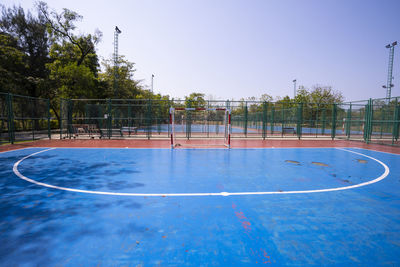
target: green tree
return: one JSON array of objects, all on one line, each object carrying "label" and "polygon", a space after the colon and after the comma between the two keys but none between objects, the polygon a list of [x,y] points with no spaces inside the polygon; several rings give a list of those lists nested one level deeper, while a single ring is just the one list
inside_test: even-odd
[{"label": "green tree", "polygon": [[285,106],[286,107],[292,107],[294,103],[293,104],[293,100],[288,96],[286,96],[282,98],[277,101],[276,100],[276,104],[280,104]]},{"label": "green tree", "polygon": [[314,85],[312,89],[313,90],[309,90],[303,86],[299,86],[295,99],[295,102],[300,103],[316,103],[321,104],[342,103],[344,99],[344,98],[341,92],[333,90],[331,86],[326,86]]},{"label": "green tree", "polygon": [[65,8],[63,10],[60,14],[54,11],[50,11],[46,3],[44,2],[38,2],[37,7],[39,12],[46,22],[48,31],[51,37],[51,42],[64,42],[66,41],[76,47],[79,52],[76,61],[77,66],[80,66],[88,55],[95,54],[95,45],[101,41],[102,33],[97,29],[94,34],[75,34],[74,32],[76,28],[75,23],[78,21],[82,20],[82,16],[75,12]]},{"label": "green tree", "polygon": [[337,103],[342,103],[344,98],[341,92],[333,90],[331,86],[326,86],[314,85],[311,91],[303,86],[300,86],[295,99],[295,103],[303,103],[303,119],[309,123],[311,127],[314,127],[315,122],[322,113],[325,114],[325,117],[330,117],[332,113],[332,104]]},{"label": "green tree", "polygon": [[267,102],[271,102],[273,101],[273,97],[271,95],[267,94],[262,94],[260,98],[260,101]]},{"label": "green tree", "polygon": [[204,100],[205,94],[193,92],[189,96],[185,96],[185,106],[188,107],[197,107],[195,108],[202,107],[206,107],[207,105],[207,103],[205,99]]},{"label": "green tree", "polygon": [[25,75],[28,71],[28,67],[26,55],[19,48],[17,44],[17,40],[13,37],[9,35],[4,33],[0,33],[0,90],[4,92],[8,92],[20,94],[26,94],[26,91],[22,90],[28,81]]},{"label": "green tree", "polygon": [[46,3],[42,2],[37,2],[37,9],[46,27],[51,44],[49,53],[51,61],[45,66],[49,74],[49,78],[44,85],[46,89],[45,97],[50,98],[52,109],[58,118],[57,110],[59,109],[59,98],[98,98],[102,96],[104,88],[98,78],[99,66],[98,57],[95,50],[95,45],[101,40],[101,32],[97,31],[94,35],[88,34],[75,34],[76,27],[75,23],[83,18],[75,12],[65,8],[60,14],[54,11],[50,11]]},{"label": "green tree", "polygon": [[[49,44],[49,40],[44,19],[40,14],[36,17],[29,12],[25,13],[22,7],[17,7],[7,8],[1,4],[0,32],[3,36],[1,41],[2,45],[3,53],[7,50],[11,52],[10,57],[16,57],[15,64],[2,65],[5,70],[9,70],[8,74],[13,71],[16,76],[25,77],[25,79],[17,78],[20,80],[24,80],[24,82],[19,84],[18,91],[19,93],[35,97],[42,96],[42,84],[48,76],[46,65],[49,61],[49,54],[48,50]],[[14,79],[9,76],[11,85]],[[18,56],[17,49],[21,52]],[[21,64],[25,66],[21,69]],[[5,35],[9,36],[4,39]],[[22,53],[25,55],[21,58]],[[21,59],[25,63],[21,63]]]},{"label": "green tree", "polygon": [[51,63],[46,64],[46,67],[49,73],[49,78],[44,85],[46,88],[44,96],[50,99],[51,107],[55,115],[58,117],[59,103],[59,98],[97,98],[101,96],[101,87],[98,78],[98,59],[95,53],[88,54],[79,65],[76,63],[80,56],[80,50],[74,45],[66,41],[62,41],[61,43],[53,43],[50,50]]},{"label": "green tree", "polygon": [[[115,98],[126,99],[130,98],[149,99],[153,99],[154,95],[148,90],[144,90],[140,84],[140,81],[134,79],[134,72],[136,71],[134,68],[134,63],[127,61],[124,56],[119,56],[118,63],[118,67],[113,67],[113,60],[103,60],[102,64],[103,66],[104,72],[99,75],[100,80],[104,87],[104,89],[102,97],[107,98]],[[114,88],[114,84],[115,70],[117,74],[116,88]]]}]

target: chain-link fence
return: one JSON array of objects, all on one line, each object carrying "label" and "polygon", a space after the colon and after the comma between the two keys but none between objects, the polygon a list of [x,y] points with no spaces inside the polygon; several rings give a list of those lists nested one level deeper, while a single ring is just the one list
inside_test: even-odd
[{"label": "chain-link fence", "polygon": [[[0,93],[0,143],[41,139],[55,137],[62,139],[69,138],[80,138],[84,139],[97,138],[111,139],[144,138],[150,139],[163,138],[169,138],[171,131],[171,127],[169,123],[169,107],[182,108],[226,108],[231,110],[232,118],[232,138],[256,138],[260,139],[283,138],[303,139],[310,138],[320,138],[354,140],[376,143],[398,145],[400,118],[400,98],[382,99],[374,99],[336,104],[330,103],[299,103],[287,101],[270,102],[252,101],[210,101],[123,99],[62,99],[55,105],[57,110],[51,109],[49,100],[8,94]],[[210,138],[218,137],[223,121],[215,111],[196,112],[188,110],[175,116],[176,122],[181,124],[182,136],[189,138],[199,137]]]},{"label": "chain-link fence", "polygon": [[52,115],[54,113],[50,111],[50,103],[48,99],[37,98],[17,95],[13,94],[0,93],[0,143],[10,143],[50,138],[52,134],[57,133],[59,130],[58,120]]}]

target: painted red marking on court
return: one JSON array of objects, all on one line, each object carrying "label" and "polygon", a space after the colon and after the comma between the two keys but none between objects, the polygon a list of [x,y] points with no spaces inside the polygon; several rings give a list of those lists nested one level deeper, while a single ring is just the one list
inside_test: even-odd
[{"label": "painted red marking on court", "polygon": [[[234,209],[235,216],[237,217],[243,228],[248,237],[253,240],[258,240],[252,236],[252,232],[251,223],[249,219],[246,216],[243,211],[239,210],[240,211],[235,211],[237,207],[237,205],[233,203],[232,204],[232,209]],[[259,259],[255,262],[258,263],[258,260],[265,264],[267,263],[271,263],[271,261],[270,257],[263,247],[256,250],[252,250],[254,249],[250,248],[251,254],[255,256],[255,257]]]},{"label": "painted red marking on court", "polygon": [[[78,139],[67,139],[61,140],[57,139],[47,140],[40,140],[10,145],[4,145],[0,146],[0,151],[5,151],[33,147],[55,147],[98,148],[171,148],[170,138],[166,137],[167,138],[159,139],[152,139],[150,140],[144,139],[102,140],[96,139],[92,140]],[[298,148],[302,147],[309,148],[339,147],[338,148],[354,147],[392,153],[396,154],[400,154],[400,146],[392,146],[373,144],[367,144],[362,142],[343,140],[314,140],[310,139],[306,140],[293,140],[271,139],[262,140],[252,139],[235,139],[231,139],[231,148]],[[213,139],[203,139],[199,140],[195,140],[195,144],[202,144],[202,148],[207,148],[207,144],[214,144],[221,141]],[[180,143],[189,147],[193,140],[179,139]]]},{"label": "painted red marking on court", "polygon": [[247,219],[242,211],[238,212],[235,212],[236,216],[240,219]]}]

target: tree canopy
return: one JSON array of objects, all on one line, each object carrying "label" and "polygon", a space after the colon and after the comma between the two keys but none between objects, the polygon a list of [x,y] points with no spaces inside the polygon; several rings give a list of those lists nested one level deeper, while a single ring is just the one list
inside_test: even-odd
[{"label": "tree canopy", "polygon": [[[100,64],[96,49],[97,44],[101,41],[102,33],[98,30],[91,34],[79,33],[76,24],[84,17],[73,11],[65,8],[59,13],[49,8],[45,2],[37,2],[36,7],[36,15],[26,11],[21,7],[14,6],[10,8],[0,5],[1,12],[0,23],[0,91],[32,96],[49,98],[53,109],[56,114],[58,98],[133,98],[164,99],[169,97],[154,94],[143,86],[140,81],[134,78],[134,63],[127,60],[123,56],[119,57],[118,65],[114,67],[112,59],[102,60],[103,72]],[[119,89],[115,90],[115,73],[118,78],[116,83]]]},{"label": "tree canopy", "polygon": [[[36,14],[26,11],[20,6],[6,7],[0,4],[1,13],[0,20],[0,91],[50,99],[51,106],[56,116],[60,98],[92,98],[147,99],[157,99],[170,100],[168,95],[155,94],[144,86],[141,81],[135,78],[135,63],[128,61],[124,56],[120,56],[116,65],[112,59],[104,59],[100,61],[96,48],[102,37],[101,31],[97,30],[92,33],[82,33],[75,25],[84,18],[76,12],[65,8],[60,12],[51,9],[46,3],[41,1],[36,3]],[[334,90],[329,86],[320,86],[316,85],[310,90],[304,87],[299,88],[297,96],[293,99],[289,97],[278,98],[277,102],[287,105],[291,103],[339,103],[343,101],[343,97],[341,93]],[[205,93],[194,92],[185,97],[185,104],[194,107],[206,107]],[[260,98],[249,97],[241,101],[254,102],[249,106],[250,110],[259,110],[261,106],[256,101],[272,102],[274,98],[265,92]]]}]

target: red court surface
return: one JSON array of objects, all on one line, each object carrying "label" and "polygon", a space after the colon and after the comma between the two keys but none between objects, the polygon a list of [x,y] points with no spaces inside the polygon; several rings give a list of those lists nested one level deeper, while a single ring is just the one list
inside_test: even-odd
[{"label": "red court surface", "polygon": [[[149,140],[145,139],[123,140],[56,140],[41,140],[0,146],[0,152],[32,147],[61,147],[92,148],[171,148],[169,139]],[[400,147],[374,144],[367,144],[363,142],[340,140],[288,140],[276,139],[270,140],[232,139],[231,148],[301,148],[312,147],[316,148],[339,147],[354,147],[385,152],[397,154],[400,154]],[[207,139],[188,140],[184,139],[179,139],[179,144],[182,144],[177,149],[186,148],[224,148],[220,141]]]}]

